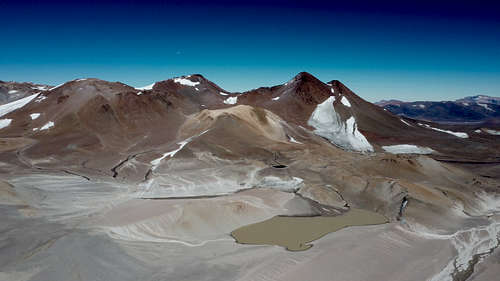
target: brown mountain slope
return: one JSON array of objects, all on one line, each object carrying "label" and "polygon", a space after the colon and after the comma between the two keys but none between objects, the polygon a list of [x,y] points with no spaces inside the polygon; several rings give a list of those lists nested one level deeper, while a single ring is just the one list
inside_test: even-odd
[{"label": "brown mountain slope", "polygon": [[[26,105],[0,118],[12,119],[10,125],[0,129],[2,137],[26,137],[36,140],[34,144],[20,152],[25,163],[36,163],[36,167],[50,167],[54,165],[61,165],[88,172],[97,171],[106,175],[115,175],[115,168],[129,157],[155,150],[159,147],[175,145],[181,139],[181,126],[205,109],[229,109],[236,105],[244,104],[253,107],[247,112],[265,112],[258,108],[263,108],[276,115],[287,127],[309,134],[313,133],[344,149],[369,152],[384,151],[384,146],[404,144],[432,149],[435,157],[468,161],[498,161],[500,148],[492,135],[488,138],[471,132],[459,133],[463,128],[447,127],[398,117],[364,100],[337,80],[325,84],[304,71],[285,84],[267,88],[261,88],[243,93],[228,93],[200,75],[190,75],[166,80],[155,84],[151,90],[139,90],[118,82],[108,82],[96,79],[82,79],[71,81],[41,94]],[[248,120],[237,115],[228,113],[234,125]],[[205,119],[215,118],[210,113]],[[184,133],[183,138],[191,137]]]}]

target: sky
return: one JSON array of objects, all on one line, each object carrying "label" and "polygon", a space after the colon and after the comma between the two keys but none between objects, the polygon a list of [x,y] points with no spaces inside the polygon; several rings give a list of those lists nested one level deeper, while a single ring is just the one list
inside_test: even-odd
[{"label": "sky", "polygon": [[163,1],[77,1],[21,1],[1,0],[0,80],[9,81],[26,81],[56,85],[72,79],[92,77],[110,81],[118,81],[134,86],[142,86],[181,75],[199,73],[228,91],[244,91],[264,86],[271,86],[284,83],[301,71],[309,72],[322,81],[339,80],[362,97],[372,102],[383,99],[418,100],[451,100],[478,94],[500,96],[500,5],[493,1],[411,1],[316,1],[271,0]]}]

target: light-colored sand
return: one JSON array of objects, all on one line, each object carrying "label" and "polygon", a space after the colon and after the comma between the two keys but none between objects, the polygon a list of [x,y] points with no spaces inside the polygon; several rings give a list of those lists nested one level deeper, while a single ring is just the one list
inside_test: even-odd
[{"label": "light-colored sand", "polygon": [[180,130],[186,134],[191,135],[208,129],[220,118],[227,117],[236,119],[246,125],[257,134],[265,136],[265,137],[275,141],[288,142],[283,125],[285,122],[279,117],[270,111],[245,105],[238,105],[224,109],[212,110],[204,110],[187,120]]},{"label": "light-colored sand", "polygon": [[[29,175],[7,179],[15,188],[16,196],[37,210],[37,216],[27,218],[21,215],[15,206],[0,205],[3,217],[0,229],[7,239],[0,241],[0,267],[1,277],[8,281],[28,280],[74,280],[77,275],[83,280],[98,280],[103,277],[108,281],[139,280],[174,280],[178,281],[207,280],[303,281],[368,280],[429,280],[444,270],[457,254],[451,235],[420,234],[404,230],[395,223],[371,226],[348,227],[326,235],[314,242],[314,246],[306,251],[292,252],[278,246],[243,245],[235,243],[229,236],[229,231],[241,224],[251,223],[251,219],[263,220],[278,213],[297,214],[309,210],[294,195],[276,190],[254,189],[218,198],[153,200],[135,199],[124,186],[99,181],[89,182],[78,177],[58,175]],[[466,261],[469,249],[483,248],[492,241],[482,239],[488,236],[470,233],[460,236],[475,238],[462,240],[460,259]],[[206,243],[161,243],[147,239],[163,238],[171,233]],[[111,227],[119,227],[127,239],[116,239],[106,234]],[[477,273],[478,280],[486,280],[495,273],[488,269]],[[225,231],[227,236],[207,242],[212,237],[216,238]],[[461,227],[473,227],[477,223],[471,221]],[[494,256],[483,265],[489,268]],[[171,220],[173,214],[182,214],[175,220]],[[141,231],[133,233],[133,227]],[[428,229],[415,229],[421,232]]]},{"label": "light-colored sand", "polygon": [[159,200],[133,199],[116,206],[108,212],[104,213],[95,223],[100,226],[113,238],[135,241],[164,242],[180,242],[189,245],[198,245],[210,241],[221,239],[231,240],[229,233],[238,227],[267,219],[277,215],[298,215],[311,214],[312,210],[305,201],[293,194],[270,189],[255,189],[239,192],[228,196],[209,198],[185,199],[163,199]]}]

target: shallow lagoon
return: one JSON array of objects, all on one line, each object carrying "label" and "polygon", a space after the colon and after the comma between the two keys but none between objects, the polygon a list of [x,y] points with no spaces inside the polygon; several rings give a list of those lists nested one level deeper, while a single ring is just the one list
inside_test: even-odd
[{"label": "shallow lagoon", "polygon": [[291,251],[301,251],[309,249],[313,245],[309,243],[316,240],[329,233],[351,226],[357,226],[381,224],[388,222],[387,218],[375,212],[359,209],[351,209],[350,211],[338,216],[299,217],[276,216],[270,219],[254,224],[244,226],[235,230],[231,234],[238,243],[245,244],[270,245],[277,245],[282,246]]}]

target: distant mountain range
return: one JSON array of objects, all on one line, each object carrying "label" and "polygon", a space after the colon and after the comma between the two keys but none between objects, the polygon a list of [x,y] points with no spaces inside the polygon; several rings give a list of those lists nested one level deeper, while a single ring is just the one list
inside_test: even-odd
[{"label": "distant mountain range", "polygon": [[410,118],[438,122],[482,122],[500,118],[500,97],[494,97],[483,95],[476,95],[459,99],[455,101],[426,101],[406,102],[398,100],[384,100],[374,103],[397,115],[404,116]]}]

